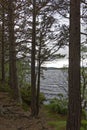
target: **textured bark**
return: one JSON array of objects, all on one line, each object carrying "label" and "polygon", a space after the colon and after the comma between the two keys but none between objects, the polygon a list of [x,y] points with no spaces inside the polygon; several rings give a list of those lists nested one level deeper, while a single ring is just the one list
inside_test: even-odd
[{"label": "textured bark", "polygon": [[37,66],[38,68],[37,72],[38,70],[37,75],[37,90],[36,103],[37,113],[36,113],[38,116],[39,112],[40,100],[39,102],[40,94],[40,77],[41,63],[41,56],[40,58],[41,52],[41,41],[40,43],[38,55],[38,62],[37,60],[38,64]]},{"label": "textured bark", "polygon": [[5,54],[4,45],[5,47],[4,39],[4,35],[5,27],[4,29],[5,25],[5,14],[4,7],[4,3],[2,1],[2,36],[1,34],[2,38],[1,41],[2,45],[1,46],[2,50],[0,51],[2,51],[1,60],[1,72],[2,70],[1,75],[2,73],[1,77],[2,75],[1,80],[3,84],[5,80],[5,69],[4,65],[5,61]]},{"label": "textured bark", "polygon": [[31,58],[31,114],[32,116],[36,116],[36,81],[35,68],[35,55],[36,49],[35,51],[36,41],[36,0],[33,0],[33,16],[32,29],[32,45]]},{"label": "textured bark", "polygon": [[80,126],[81,110],[81,106],[80,89],[80,0],[71,0],[70,3],[70,35],[69,52],[69,111],[68,115],[67,130],[80,130]]},{"label": "textured bark", "polygon": [[16,63],[16,56],[15,43],[14,28],[14,5],[13,1],[10,1],[8,0],[8,22],[9,36],[9,74],[10,86],[13,90],[13,93],[14,99],[19,101],[20,99],[19,93],[18,82],[17,72]]}]

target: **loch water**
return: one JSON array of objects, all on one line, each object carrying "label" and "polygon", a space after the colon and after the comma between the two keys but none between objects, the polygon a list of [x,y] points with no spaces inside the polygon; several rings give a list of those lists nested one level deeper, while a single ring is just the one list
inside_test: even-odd
[{"label": "loch water", "polygon": [[66,97],[68,94],[68,70],[66,69],[55,69],[53,68],[49,69],[51,68],[48,69],[43,71],[44,79],[42,76],[41,79],[40,92],[43,92],[47,100],[51,99],[56,97],[57,98],[59,94],[64,94],[62,95]]}]

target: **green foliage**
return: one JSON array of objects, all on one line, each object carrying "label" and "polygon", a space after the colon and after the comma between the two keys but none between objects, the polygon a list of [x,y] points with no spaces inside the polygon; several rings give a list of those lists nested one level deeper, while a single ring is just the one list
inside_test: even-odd
[{"label": "green foliage", "polygon": [[14,90],[9,86],[7,82],[6,82],[0,86],[0,91],[3,92],[7,92],[11,98],[13,98],[14,92]]},{"label": "green foliage", "polygon": [[24,110],[24,111],[28,111],[29,110],[29,106],[25,103],[24,104],[23,102],[22,107]]},{"label": "green foliage", "polygon": [[81,130],[87,130],[87,120],[82,120],[81,123]]},{"label": "green foliage", "polygon": [[86,119],[87,113],[85,109],[82,109],[82,119]]},{"label": "green foliage", "polygon": [[19,81],[19,85],[20,87],[24,87],[25,86],[26,87],[27,82],[30,82],[26,80],[28,79],[29,81],[28,77],[29,79],[30,70],[29,61],[25,60],[26,59],[22,59],[19,61],[18,59],[17,63],[18,77]]},{"label": "green foliage", "polygon": [[40,104],[44,104],[43,103],[46,99],[44,94],[41,92],[40,93]]},{"label": "green foliage", "polygon": [[26,88],[25,86],[20,89],[21,93],[21,95],[23,102],[24,102],[29,105],[30,105],[31,99],[31,88],[29,84],[26,84]]},{"label": "green foliage", "polygon": [[[22,87],[21,90],[21,94],[23,102],[29,105],[30,105],[31,101],[31,86],[28,84],[26,84],[26,87]],[[40,103],[44,103],[42,102],[45,101],[45,97],[43,93],[40,93]]]},{"label": "green foliage", "polygon": [[67,105],[67,100],[65,99],[60,100],[62,99],[55,99],[57,98],[53,99],[50,101],[50,104],[48,104],[48,107],[50,111],[54,112],[64,115],[68,114],[67,113],[67,108],[68,110]]},{"label": "green foliage", "polygon": [[83,126],[82,128],[81,126],[80,130],[84,130]]},{"label": "green foliage", "polygon": [[0,91],[5,92],[7,92],[11,93],[12,91],[8,84],[9,83],[5,83],[1,85],[0,86]]}]

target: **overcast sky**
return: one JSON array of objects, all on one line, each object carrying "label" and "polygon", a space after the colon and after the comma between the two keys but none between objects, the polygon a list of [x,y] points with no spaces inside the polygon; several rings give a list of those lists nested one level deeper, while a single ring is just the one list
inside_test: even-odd
[{"label": "overcast sky", "polygon": [[[59,50],[58,53],[65,54],[66,54],[66,57],[62,59],[57,59],[59,60],[49,62],[45,62],[44,66],[47,67],[52,67],[59,68],[63,67],[68,66],[68,47],[66,47],[64,48]],[[56,13],[55,18],[58,18],[58,22],[60,25],[64,24],[69,25],[69,19],[65,18],[64,19],[61,15],[57,14]]]},{"label": "overcast sky", "polygon": [[65,54],[66,54],[65,58],[63,58],[56,60],[52,61],[48,62],[50,61],[44,62],[46,63],[42,66],[49,67],[59,68],[68,66],[68,47],[66,47],[64,48],[59,50],[58,53]]},{"label": "overcast sky", "polygon": [[[69,53],[68,55],[69,52],[68,47],[63,48],[65,49],[61,49],[57,52],[63,54],[66,54],[66,57],[65,58],[56,60],[57,61],[45,62],[44,66],[45,65],[47,67],[54,67],[59,68],[63,67],[68,66],[69,63],[68,62]],[[60,25],[64,24],[69,25],[69,19],[65,18],[64,18],[61,16],[57,14],[55,15],[56,19],[58,16],[58,21]],[[81,25],[81,32],[84,32],[85,28],[87,28],[87,27],[82,24]],[[86,36],[82,35],[81,36],[81,42],[83,42],[86,38]],[[86,65],[86,61],[84,61],[84,65]],[[81,19],[81,23],[85,23],[82,21]],[[81,13],[82,13],[82,12],[81,11]],[[82,64],[82,63],[81,62],[81,64]]]}]

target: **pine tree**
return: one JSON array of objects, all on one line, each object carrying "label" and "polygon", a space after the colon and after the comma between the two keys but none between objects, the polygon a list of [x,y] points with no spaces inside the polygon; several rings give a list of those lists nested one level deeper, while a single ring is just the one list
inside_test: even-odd
[{"label": "pine tree", "polygon": [[9,74],[10,86],[13,90],[13,96],[15,100],[20,101],[19,91],[18,82],[17,70],[16,63],[16,50],[15,45],[16,47],[15,43],[15,39],[14,26],[14,14],[15,2],[14,1],[10,1],[8,0],[8,27],[9,31],[8,29],[9,33]]},{"label": "pine tree", "polygon": [[70,35],[69,52],[69,111],[68,115],[67,130],[80,130],[80,126],[81,114],[81,106],[80,89],[80,0],[71,0],[70,3]]}]

